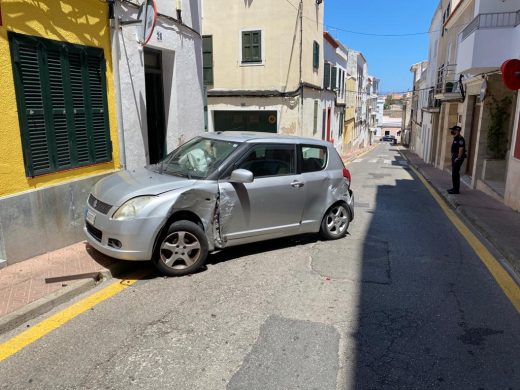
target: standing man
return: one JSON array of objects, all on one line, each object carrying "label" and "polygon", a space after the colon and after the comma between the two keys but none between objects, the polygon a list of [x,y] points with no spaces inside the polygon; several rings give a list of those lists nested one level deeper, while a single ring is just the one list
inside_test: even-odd
[{"label": "standing man", "polygon": [[465,140],[460,134],[461,130],[461,126],[454,126],[450,128],[451,135],[455,136],[451,147],[452,171],[452,179],[453,187],[446,191],[450,194],[459,194],[460,186],[460,169],[463,163],[466,156],[465,144]]}]

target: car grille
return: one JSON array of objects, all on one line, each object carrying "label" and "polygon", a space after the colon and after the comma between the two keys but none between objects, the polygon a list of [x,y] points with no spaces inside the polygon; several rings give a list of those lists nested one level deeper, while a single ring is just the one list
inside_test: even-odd
[{"label": "car grille", "polygon": [[91,236],[95,238],[97,241],[101,242],[102,240],[102,233],[100,230],[96,228],[92,225],[90,223],[86,222],[86,226],[87,230]]},{"label": "car grille", "polygon": [[110,210],[112,206],[97,199],[91,194],[90,193],[88,200],[89,205],[99,212],[106,215]]}]

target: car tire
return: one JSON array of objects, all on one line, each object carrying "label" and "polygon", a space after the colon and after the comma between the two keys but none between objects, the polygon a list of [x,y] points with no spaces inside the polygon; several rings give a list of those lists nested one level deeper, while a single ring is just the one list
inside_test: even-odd
[{"label": "car tire", "polygon": [[194,273],[204,266],[208,255],[208,242],[204,231],[200,226],[190,221],[178,221],[171,224],[165,234],[164,233],[158,243],[154,263],[156,267],[163,275],[170,276],[180,276]]},{"label": "car tire", "polygon": [[342,238],[347,234],[348,229],[350,222],[350,213],[347,207],[344,203],[338,203],[329,208],[325,214],[322,220],[320,230],[320,235],[323,239],[328,240],[334,240]]}]

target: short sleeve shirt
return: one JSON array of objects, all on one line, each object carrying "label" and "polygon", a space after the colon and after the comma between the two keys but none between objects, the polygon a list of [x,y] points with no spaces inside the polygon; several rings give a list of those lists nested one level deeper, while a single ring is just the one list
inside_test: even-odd
[{"label": "short sleeve shirt", "polygon": [[464,148],[464,156],[466,151],[465,145],[465,141],[463,137],[459,135],[459,136],[454,137],[453,144],[452,142],[451,152],[452,156],[454,155],[458,155],[459,148],[462,147]]}]

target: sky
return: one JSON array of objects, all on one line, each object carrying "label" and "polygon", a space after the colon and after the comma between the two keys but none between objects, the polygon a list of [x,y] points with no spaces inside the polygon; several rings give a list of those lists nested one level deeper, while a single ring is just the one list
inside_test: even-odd
[{"label": "sky", "polygon": [[388,37],[360,35],[340,30],[347,30],[365,33],[388,34],[401,34],[423,32],[427,32],[435,9],[438,4],[438,0],[325,0],[325,30],[330,33],[348,47],[362,52],[367,61],[369,74],[381,79],[380,86],[380,92],[403,92],[411,89],[412,75],[409,70],[411,65],[427,59],[429,42],[427,34],[412,36]]}]

